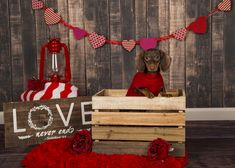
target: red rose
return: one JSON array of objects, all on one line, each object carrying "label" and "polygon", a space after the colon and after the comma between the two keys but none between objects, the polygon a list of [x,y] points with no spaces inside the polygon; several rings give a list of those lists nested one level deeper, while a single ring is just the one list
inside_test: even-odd
[{"label": "red rose", "polygon": [[91,152],[92,150],[92,140],[90,131],[86,130],[83,130],[79,131],[75,133],[73,138],[72,139],[72,149],[75,153],[79,154],[82,153]]},{"label": "red rose", "polygon": [[148,149],[148,158],[152,160],[165,160],[168,156],[169,151],[170,147],[170,144],[169,144],[164,140],[160,138],[159,138],[155,140],[150,143]]}]

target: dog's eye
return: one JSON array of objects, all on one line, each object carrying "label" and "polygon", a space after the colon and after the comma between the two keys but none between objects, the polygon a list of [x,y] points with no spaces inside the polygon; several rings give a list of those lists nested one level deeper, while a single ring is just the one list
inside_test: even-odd
[{"label": "dog's eye", "polygon": [[150,57],[145,57],[144,59],[147,61],[151,60],[150,59]]},{"label": "dog's eye", "polygon": [[154,57],[154,60],[158,60],[156,61],[160,60],[160,56],[158,55]]}]

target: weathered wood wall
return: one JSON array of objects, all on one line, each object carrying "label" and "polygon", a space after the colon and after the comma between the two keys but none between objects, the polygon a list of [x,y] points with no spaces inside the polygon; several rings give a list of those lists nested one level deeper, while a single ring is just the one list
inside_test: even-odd
[{"label": "weathered wood wall", "polygon": [[[134,57],[139,51],[139,47],[130,53],[124,50],[121,46],[108,45],[96,50],[92,49],[87,39],[76,41],[73,36],[73,33],[61,25],[57,25],[48,27],[44,22],[43,17],[43,11],[33,11],[31,8],[31,1],[15,0],[2,0],[0,6],[0,102],[5,102],[13,100],[17,100],[20,94],[26,87],[27,80],[33,76],[37,76],[40,48],[41,45],[46,42],[49,37],[58,36],[69,46],[70,50],[72,74],[73,77],[72,82],[79,87],[82,95],[91,95],[104,88],[127,88],[135,72]],[[219,13],[210,18],[208,33],[204,35],[196,35],[188,32],[187,41],[181,42],[171,39],[160,43],[158,46],[171,56],[173,60],[170,70],[163,74],[165,82],[167,87],[182,88],[186,88],[187,100],[187,107],[226,107],[235,106],[235,80],[234,76],[235,68],[235,61],[234,57],[235,49],[235,10],[228,13]],[[197,18],[198,16],[206,14],[218,4],[219,0],[109,0],[46,0],[45,2],[48,6],[58,10],[66,21],[74,25],[85,29],[90,32],[94,31],[107,37],[113,39],[138,39],[143,37],[158,36],[171,33],[177,29],[183,27]]]}]

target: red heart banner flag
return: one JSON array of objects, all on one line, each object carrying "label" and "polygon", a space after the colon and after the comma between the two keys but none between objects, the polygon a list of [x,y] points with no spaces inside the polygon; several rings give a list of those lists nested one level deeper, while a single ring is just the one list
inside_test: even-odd
[{"label": "red heart banner flag", "polygon": [[155,48],[157,45],[157,39],[155,38],[142,38],[140,41],[140,45],[143,50],[146,51],[149,49]]},{"label": "red heart banner flag", "polygon": [[133,50],[136,44],[137,43],[133,40],[123,40],[122,43],[123,48],[125,48],[128,52],[129,50],[129,52]]},{"label": "red heart banner flag", "polygon": [[79,40],[86,36],[87,34],[88,33],[84,30],[76,27],[74,28],[73,29],[74,37],[78,40]]},{"label": "red heart banner flag", "polygon": [[206,33],[207,29],[207,16],[200,16],[202,17],[198,17],[196,21],[192,22],[187,28],[189,30],[193,31],[195,33],[202,34]]},{"label": "red heart banner flag", "polygon": [[46,22],[46,24],[51,25],[53,24],[57,24],[61,19],[60,15],[57,13],[56,14],[52,8],[47,8],[45,11],[44,17]]},{"label": "red heart banner flag", "polygon": [[43,8],[43,3],[41,1],[37,0],[32,0],[32,9],[34,9],[34,10]]},{"label": "red heart banner flag", "polygon": [[173,34],[174,38],[178,40],[182,40],[181,41],[185,39],[187,31],[187,29],[185,28],[181,28],[183,29],[176,30]]},{"label": "red heart banner flag", "polygon": [[89,41],[91,44],[94,49],[95,47],[95,49],[100,47],[104,45],[106,41],[106,38],[102,35],[98,35],[98,34],[94,32],[90,34],[89,37]]}]

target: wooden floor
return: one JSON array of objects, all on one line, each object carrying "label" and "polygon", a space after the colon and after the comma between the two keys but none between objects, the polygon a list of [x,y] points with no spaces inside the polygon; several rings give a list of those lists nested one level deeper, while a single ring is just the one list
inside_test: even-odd
[{"label": "wooden floor", "polygon": [[[235,121],[225,121],[211,122],[204,121],[206,122],[188,122],[187,125],[187,150],[189,154],[189,162],[186,168],[235,168]],[[29,150],[31,149],[30,147],[26,148],[18,148],[4,149],[3,125],[0,125],[0,168],[12,168],[21,167],[20,164],[21,161]]]}]

